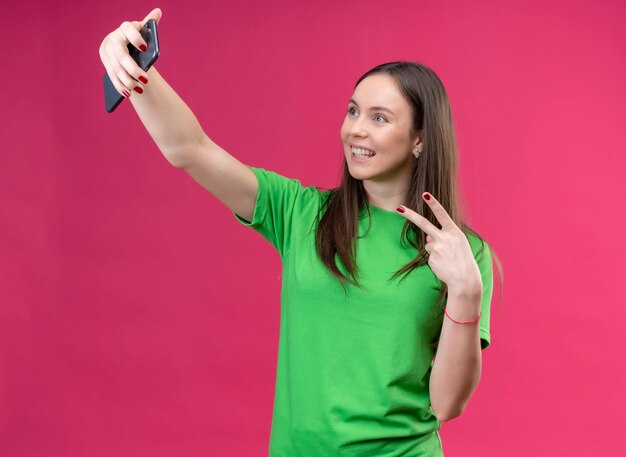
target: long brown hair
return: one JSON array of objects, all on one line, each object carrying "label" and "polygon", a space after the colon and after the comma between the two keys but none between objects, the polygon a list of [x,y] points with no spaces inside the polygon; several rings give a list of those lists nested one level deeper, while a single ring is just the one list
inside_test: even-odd
[{"label": "long brown hair", "polygon": [[[412,111],[412,135],[420,131],[423,148],[418,159],[414,160],[410,183],[409,196],[406,205],[425,217],[438,228],[438,221],[420,196],[426,191],[432,193],[445,209],[458,227],[465,233],[473,233],[482,242],[479,257],[483,254],[485,240],[464,222],[457,184],[457,149],[452,116],[447,93],[440,79],[432,70],[421,64],[413,62],[390,62],[374,67],[359,78],[355,87],[368,76],[377,73],[384,73],[393,77],[401,93],[410,104]],[[347,163],[344,158],[342,182],[338,188],[331,189],[317,217],[316,247],[318,255],[325,266],[339,281],[346,292],[346,282],[360,287],[357,280],[359,274],[356,256],[359,214],[364,208],[369,215],[369,205],[362,181],[354,178],[350,175]],[[414,247],[417,251],[416,257],[393,274],[390,280],[402,274],[402,281],[415,269],[428,262],[428,253],[424,250],[426,235],[419,227],[407,220],[400,236],[402,242]],[[447,291],[446,283],[441,282],[440,292],[435,309],[439,306]],[[498,266],[501,287],[503,282],[501,264],[495,252],[490,248]],[[334,259],[338,256],[348,275],[340,270]]]}]

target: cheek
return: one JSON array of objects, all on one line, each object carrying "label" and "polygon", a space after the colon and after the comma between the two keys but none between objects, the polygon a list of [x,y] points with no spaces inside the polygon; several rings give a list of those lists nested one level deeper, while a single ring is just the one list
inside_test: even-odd
[{"label": "cheek", "polygon": [[400,130],[398,131],[388,132],[389,134],[385,139],[385,143],[387,144],[395,150],[403,150],[407,148],[410,142],[410,138],[406,134],[406,132]]}]

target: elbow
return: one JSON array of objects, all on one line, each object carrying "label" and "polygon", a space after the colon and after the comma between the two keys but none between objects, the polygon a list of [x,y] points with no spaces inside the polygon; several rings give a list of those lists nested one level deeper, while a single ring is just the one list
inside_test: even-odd
[{"label": "elbow", "polygon": [[446,422],[454,419],[458,417],[463,413],[464,407],[454,409],[450,408],[437,412],[433,410],[435,413],[435,415],[440,422]]},{"label": "elbow", "polygon": [[456,418],[460,416],[460,414],[449,414],[445,415],[437,415],[437,419],[441,422],[446,422]]}]

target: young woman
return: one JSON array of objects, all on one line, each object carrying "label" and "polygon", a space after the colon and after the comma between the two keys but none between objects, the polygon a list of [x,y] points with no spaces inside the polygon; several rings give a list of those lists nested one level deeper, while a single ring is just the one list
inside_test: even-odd
[{"label": "young woman", "polygon": [[481,351],[490,344],[489,321],[493,280],[492,255],[488,244],[461,219],[456,182],[456,150],[453,123],[446,92],[435,72],[415,62],[394,62],[376,66],[357,81],[340,131],[345,159],[342,183],[336,189],[322,190],[259,168],[244,165],[209,139],[189,109],[154,68],[144,73],[128,56],[126,44],[145,45],[138,31],[149,18],[160,19],[162,11],[155,9],[142,21],[126,22],[106,37],[100,48],[101,59],[116,89],[129,98],[160,150],[173,165],[183,169],[233,211],[238,221],[256,230],[276,248],[283,261],[280,339],[270,456],[443,456],[439,433],[442,422],[460,416],[477,385],[481,374]]}]

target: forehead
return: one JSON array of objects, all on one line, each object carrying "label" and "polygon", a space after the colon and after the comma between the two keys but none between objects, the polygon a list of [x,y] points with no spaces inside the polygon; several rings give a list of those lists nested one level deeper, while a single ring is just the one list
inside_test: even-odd
[{"label": "forehead", "polygon": [[359,106],[381,106],[389,108],[395,112],[399,112],[410,108],[408,103],[400,91],[395,80],[390,75],[381,73],[371,75],[362,80],[355,89],[352,97]]}]

